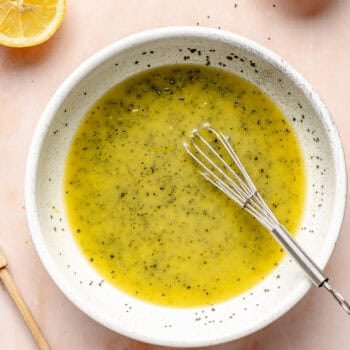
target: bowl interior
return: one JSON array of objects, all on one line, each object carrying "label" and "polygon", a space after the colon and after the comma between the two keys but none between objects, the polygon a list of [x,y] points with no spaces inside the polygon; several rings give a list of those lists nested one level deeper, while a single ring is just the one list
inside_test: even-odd
[{"label": "bowl interior", "polygon": [[173,28],[144,33],[126,39],[102,51],[80,67],[73,75],[66,80],[47,106],[36,133],[29,158],[26,188],[28,217],[36,247],[43,262],[52,277],[65,294],[80,308],[97,321],[118,332],[148,342],[166,345],[183,346],[209,345],[234,339],[250,333],[266,325],[284,313],[304,295],[310,284],[298,266],[287,256],[270,275],[248,292],[231,300],[208,307],[184,309],[169,308],[152,305],[130,297],[104,281],[92,268],[80,251],[71,234],[65,212],[63,198],[63,178],[66,156],[72,138],[84,114],[99,97],[118,82],[133,74],[150,68],[168,64],[181,63],[209,65],[226,70],[243,77],[258,86],[276,102],[291,122],[299,138],[307,167],[307,203],[297,239],[319,266],[324,267],[332,251],[339,232],[345,201],[345,170],[342,151],[337,134],[322,103],[301,77],[286,65],[280,58],[250,42],[234,35],[213,30],[193,28]]}]

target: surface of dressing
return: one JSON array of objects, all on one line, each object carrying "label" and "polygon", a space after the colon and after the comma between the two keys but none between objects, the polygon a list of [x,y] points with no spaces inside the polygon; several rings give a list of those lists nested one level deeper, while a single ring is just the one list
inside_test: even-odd
[{"label": "surface of dressing", "polygon": [[204,122],[210,122],[212,126],[230,136],[231,142],[263,197],[279,219],[292,233],[296,231],[301,220],[305,196],[305,182],[304,163],[296,135],[288,121],[271,99],[255,86],[243,79],[224,71],[196,65],[173,65],[150,70],[132,77],[118,84],[97,101],[84,118],[73,139],[67,160],[64,186],[66,207],[73,234],[84,255],[104,278],[126,293],[156,304],[185,307],[207,305],[228,299],[248,290],[268,275],[283,257],[281,248],[261,225],[236,204],[202,178],[193,162],[183,149],[183,144],[191,130]]}]

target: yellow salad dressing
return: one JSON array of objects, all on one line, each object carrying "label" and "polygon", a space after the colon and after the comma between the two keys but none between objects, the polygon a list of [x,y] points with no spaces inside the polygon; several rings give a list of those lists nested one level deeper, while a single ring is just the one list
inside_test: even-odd
[{"label": "yellow salad dressing", "polygon": [[300,147],[292,126],[271,99],[255,86],[241,78],[218,69],[194,65],[173,65],[149,70],[133,76],[118,84],[97,101],[85,116],[73,139],[67,159],[64,188],[67,211],[73,234],[85,256],[104,278],[126,293],[150,302],[170,306],[191,307],[219,302],[238,295],[252,287],[270,273],[283,256],[281,248],[261,225],[235,203],[202,178],[194,162],[184,150],[183,145],[192,129],[206,121],[229,136],[233,145],[260,192],[281,222],[292,232],[296,232],[301,219],[305,196],[305,171]]}]

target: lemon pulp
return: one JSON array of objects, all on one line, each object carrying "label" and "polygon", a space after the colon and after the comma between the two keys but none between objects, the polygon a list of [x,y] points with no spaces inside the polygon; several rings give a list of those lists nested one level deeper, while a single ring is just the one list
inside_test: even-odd
[{"label": "lemon pulp", "polygon": [[57,31],[63,20],[65,12],[66,0],[0,0],[0,44],[13,47],[25,47],[39,44],[47,40]]}]

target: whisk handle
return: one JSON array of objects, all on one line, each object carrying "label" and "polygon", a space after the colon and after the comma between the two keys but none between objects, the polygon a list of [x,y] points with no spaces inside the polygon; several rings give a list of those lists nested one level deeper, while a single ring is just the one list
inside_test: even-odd
[{"label": "whisk handle", "polygon": [[328,279],[323,273],[322,271],[311,259],[298,244],[290,234],[284,226],[280,225],[271,230],[272,233],[275,238],[300,266],[310,279],[316,287],[321,287]]},{"label": "whisk handle", "polygon": [[350,304],[345,300],[341,294],[329,285],[328,279],[321,270],[302,249],[293,238],[285,227],[281,225],[279,225],[272,229],[271,232],[275,238],[295,260],[300,266],[304,271],[313,283],[315,285],[318,287],[324,287],[328,291],[347,314],[350,315]]}]

